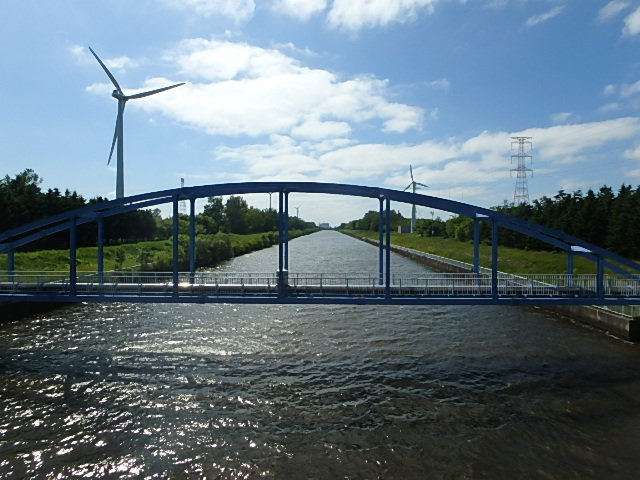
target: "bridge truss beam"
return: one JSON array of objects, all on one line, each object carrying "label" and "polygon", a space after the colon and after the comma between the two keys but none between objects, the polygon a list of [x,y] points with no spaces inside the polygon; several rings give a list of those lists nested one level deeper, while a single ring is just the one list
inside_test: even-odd
[{"label": "bridge truss beam", "polygon": [[[6,279],[11,282],[15,274],[15,250],[50,234],[68,230],[70,239],[69,264],[70,289],[65,299],[78,299],[76,257],[77,227],[95,220],[98,226],[98,278],[101,285],[104,277],[104,218],[129,211],[169,203],[173,205],[173,251],[172,286],[170,300],[153,297],[153,301],[203,301],[201,297],[191,300],[180,292],[179,251],[178,245],[179,225],[179,202],[189,200],[191,205],[189,236],[189,278],[193,284],[195,273],[195,199],[213,196],[279,192],[278,303],[385,303],[449,303],[450,299],[438,297],[411,299],[399,299],[393,294],[390,247],[391,201],[441,210],[474,218],[474,256],[473,273],[479,276],[479,234],[481,221],[491,224],[492,251],[491,268],[491,301],[503,305],[507,300],[498,294],[499,254],[498,241],[500,228],[506,228],[536,238],[568,252],[567,275],[573,275],[573,255],[582,255],[596,262],[596,295],[587,302],[594,303],[620,302],[619,299],[605,298],[605,267],[634,282],[640,278],[640,265],[606,250],[564,233],[488,209],[432,196],[364,186],[306,182],[249,182],[243,183],[195,186],[131,196],[66,212],[0,233],[0,254],[8,254]],[[311,193],[366,197],[379,200],[379,253],[378,284],[385,287],[383,297],[365,299],[334,297],[314,300],[289,295],[286,288],[289,271],[288,226],[290,193]],[[487,303],[485,298],[458,296],[452,303]],[[242,299],[234,295],[233,301],[240,303],[273,302],[272,297]],[[28,296],[13,294],[4,298],[39,301],[45,298],[35,294]],[[508,302],[544,304],[544,299],[513,299]],[[583,299],[573,300],[563,298],[547,300],[553,303],[560,301],[566,303],[588,301]],[[623,297],[627,303],[634,303],[632,298]],[[221,301],[219,296],[205,301]],[[141,302],[148,297],[139,296]],[[128,295],[126,301],[134,301]]]}]

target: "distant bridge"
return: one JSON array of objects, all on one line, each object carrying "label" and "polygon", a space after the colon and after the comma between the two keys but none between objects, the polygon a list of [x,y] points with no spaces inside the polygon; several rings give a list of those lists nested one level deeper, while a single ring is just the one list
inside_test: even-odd
[{"label": "distant bridge", "polygon": [[[477,206],[431,196],[374,187],[326,183],[296,182],[245,182],[180,188],[131,196],[62,213],[0,234],[0,254],[7,254],[7,270],[0,273],[0,301],[69,302],[276,303],[291,304],[385,304],[406,305],[419,304],[640,305],[640,264],[562,232]],[[379,223],[378,274],[370,275],[293,272],[289,270],[289,197],[290,193],[329,194],[371,198],[379,201]],[[232,273],[198,272],[195,267],[195,201],[204,197],[278,192],[279,235],[277,271],[264,273]],[[467,216],[474,220],[474,262],[468,273],[405,275],[393,274],[391,262],[391,202],[422,206]],[[104,270],[104,219],[124,212],[169,203],[173,205],[173,267],[171,272],[157,273],[133,272],[108,272]],[[498,232],[503,227],[541,240],[565,251],[567,255],[567,273],[559,275],[512,275],[498,272]],[[69,232],[69,272],[27,272],[15,270],[15,251],[21,247],[46,236],[66,230]],[[76,267],[77,231],[79,225],[97,221],[97,272],[79,272]],[[178,259],[179,205],[183,201],[190,201],[189,256],[189,272],[180,272]],[[480,222],[490,223],[492,232],[491,269],[481,269],[479,260]],[[577,254],[594,261],[596,274],[574,274],[574,259]]]}]

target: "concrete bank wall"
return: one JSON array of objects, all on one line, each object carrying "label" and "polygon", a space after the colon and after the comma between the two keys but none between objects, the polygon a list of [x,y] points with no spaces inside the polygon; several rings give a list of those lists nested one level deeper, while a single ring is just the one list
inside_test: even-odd
[{"label": "concrete bank wall", "polygon": [[606,331],[621,339],[634,342],[640,342],[640,320],[608,310],[596,307],[575,305],[573,306],[545,306],[540,308],[548,311]]},{"label": "concrete bank wall", "polygon": [[[608,310],[596,307],[575,305],[576,306],[549,306],[539,307],[542,309],[599,329],[604,330],[621,339],[634,342],[640,342],[640,320]],[[444,273],[469,273],[473,271],[472,266],[468,264],[431,255],[402,247],[392,246],[390,250],[411,259],[436,271]],[[353,236],[377,247],[379,242],[367,238]]]}]

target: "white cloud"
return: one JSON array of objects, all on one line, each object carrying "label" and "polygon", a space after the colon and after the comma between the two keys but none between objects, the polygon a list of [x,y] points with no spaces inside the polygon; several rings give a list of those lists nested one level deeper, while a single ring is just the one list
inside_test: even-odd
[{"label": "white cloud", "polygon": [[637,145],[635,148],[626,150],[624,153],[624,158],[631,160],[635,160],[640,161],[640,145]]},{"label": "white cloud", "polygon": [[255,4],[254,0],[163,0],[173,7],[185,10],[192,10],[199,15],[206,16],[221,15],[229,18],[237,22],[245,21],[253,17],[255,10]]},{"label": "white cloud", "polygon": [[630,97],[639,93],[640,93],[640,81],[638,81],[632,84],[625,84],[621,85],[620,89],[620,93],[621,97],[626,98]]},{"label": "white cloud", "polygon": [[[538,173],[544,174],[545,180],[538,180],[538,189],[544,189],[542,194],[552,194],[559,189],[591,188],[575,179],[572,184],[559,175],[563,165],[565,171],[588,165],[584,163],[597,149],[601,149],[603,157],[609,160],[614,143],[631,140],[640,135],[640,118],[620,118],[608,121],[530,129],[522,132],[484,132],[466,139],[451,139],[444,141],[426,141],[415,144],[365,143],[351,144],[346,140],[326,142],[320,148],[316,142],[284,135],[271,135],[268,142],[218,149],[214,161],[220,170],[220,178],[229,178],[233,181],[300,181],[331,182],[378,186],[403,190],[409,182],[409,164],[413,167],[414,179],[429,186],[422,193],[489,207],[512,197],[515,180],[511,175],[511,156],[518,152],[512,148],[512,136],[532,136],[534,162],[529,166],[536,172],[530,182],[530,189],[533,193]],[[349,203],[336,210],[327,218],[337,223],[360,217],[369,207]],[[630,169],[635,168],[640,156],[640,147],[627,149],[623,156],[629,160]]]},{"label": "white cloud", "polygon": [[219,40],[192,39],[183,41],[165,55],[165,59],[177,65],[180,81],[192,81],[168,98],[153,97],[140,108],[158,110],[198,130],[217,135],[245,135],[254,136],[280,134],[320,140],[345,136],[360,124],[377,126],[382,132],[401,133],[413,128],[419,130],[424,112],[420,108],[388,101],[387,80],[380,80],[372,76],[360,76],[345,80],[326,70],[309,68],[278,50]]},{"label": "white cloud", "polygon": [[531,27],[547,21],[557,16],[563,12],[565,8],[564,6],[556,6],[547,12],[537,15],[531,17],[525,22],[526,26]]},{"label": "white cloud", "polygon": [[622,106],[620,103],[616,102],[612,102],[604,105],[599,109],[602,113],[606,113],[605,114],[614,112],[620,110]]},{"label": "white cloud", "polygon": [[[107,58],[102,56],[100,52],[96,52],[100,57],[103,62],[112,73],[115,71],[124,71],[127,69],[136,68],[139,66],[139,62],[127,56],[121,56],[113,58]],[[93,64],[100,68],[94,57],[87,48],[79,45],[73,45],[68,49],[71,54],[79,63],[86,64]]]},{"label": "white cloud", "polygon": [[311,119],[293,128],[291,133],[295,137],[303,138],[311,140],[318,141],[328,138],[345,137],[351,132],[351,128],[349,124],[345,122],[325,121],[324,122],[316,119]]},{"label": "white cloud", "polygon": [[415,19],[420,12],[432,13],[439,0],[334,0],[333,5],[328,15],[328,21],[331,27],[353,31],[368,27],[387,26],[393,23],[403,23]]},{"label": "white cloud", "polygon": [[561,112],[552,114],[550,118],[553,123],[560,124],[564,124],[578,121],[579,117],[575,114],[571,112]]},{"label": "white cloud", "polygon": [[524,136],[532,136],[535,140],[536,151],[549,160],[562,163],[571,163],[581,159],[581,155],[584,151],[602,146],[608,143],[632,138],[640,133],[640,118],[628,117],[599,122],[556,126],[544,129],[540,128],[530,129],[520,134]]},{"label": "white cloud", "polygon": [[429,86],[443,89],[444,90],[449,90],[450,86],[450,82],[447,78],[443,78],[441,79],[429,82],[428,83]]},{"label": "white cloud", "polygon": [[292,17],[302,20],[307,20],[314,15],[324,11],[327,7],[327,0],[276,0],[273,7],[275,11],[286,14]]},{"label": "white cloud", "polygon": [[629,2],[620,0],[613,0],[606,5],[599,11],[597,19],[598,21],[603,22],[609,21],[617,16],[622,12],[629,7]]},{"label": "white cloud", "polygon": [[627,36],[632,36],[640,34],[640,7],[639,7],[625,18],[623,30],[623,34]]}]

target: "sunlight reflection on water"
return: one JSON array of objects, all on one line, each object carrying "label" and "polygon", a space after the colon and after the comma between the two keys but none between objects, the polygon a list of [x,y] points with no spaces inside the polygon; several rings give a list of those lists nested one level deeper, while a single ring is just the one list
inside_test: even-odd
[{"label": "sunlight reflection on water", "polygon": [[[633,478],[639,464],[632,448],[640,439],[640,359],[637,348],[533,309],[436,306],[423,307],[199,305],[135,305],[109,304],[75,306],[27,321],[2,325],[0,342],[0,478],[108,477],[125,478],[530,478],[533,472],[547,478]],[[331,246],[326,233],[293,241],[291,250],[320,251]],[[242,266],[270,268],[272,252],[264,251],[237,260]],[[339,235],[345,256],[362,250],[375,259],[376,249]],[[323,254],[342,268],[350,262],[335,254]],[[235,269],[236,261],[220,268]]]}]

